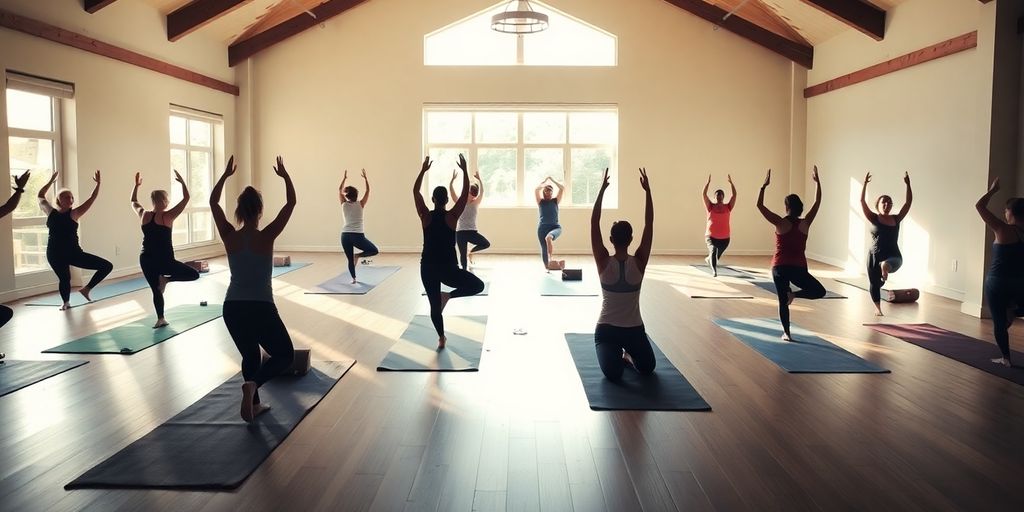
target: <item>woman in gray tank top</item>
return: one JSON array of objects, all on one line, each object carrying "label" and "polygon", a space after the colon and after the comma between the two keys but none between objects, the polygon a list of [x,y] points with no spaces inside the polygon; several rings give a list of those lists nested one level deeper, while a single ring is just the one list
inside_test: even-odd
[{"label": "woman in gray tank top", "polygon": [[[459,253],[459,258],[462,269],[467,270],[472,262],[472,254],[485,250],[490,247],[490,241],[479,232],[477,224],[478,210],[484,196],[484,184],[478,171],[473,174],[477,182],[469,186],[469,198],[464,211],[459,217],[456,229],[456,242]],[[458,172],[453,170],[453,176],[449,186],[450,196],[455,202],[459,202],[460,196],[455,190],[455,181],[458,176]],[[469,249],[469,244],[473,244],[473,249]]]},{"label": "woman in gray tank top", "polygon": [[[247,423],[270,408],[259,399],[258,388],[283,372],[292,364],[294,353],[292,342],[274,303],[271,283],[274,241],[284,229],[296,205],[296,196],[293,184],[279,155],[273,171],[284,180],[286,191],[286,202],[274,220],[261,230],[259,226],[263,211],[262,197],[255,188],[248,186],[242,191],[236,202],[235,218],[240,227],[236,227],[229,222],[219,203],[225,182],[236,170],[232,156],[229,160],[225,171],[210,193],[211,212],[226,250],[231,276],[223,307],[224,322],[242,358],[241,366],[244,382],[242,386],[241,416]],[[261,346],[270,355],[266,362],[262,361]]]}]

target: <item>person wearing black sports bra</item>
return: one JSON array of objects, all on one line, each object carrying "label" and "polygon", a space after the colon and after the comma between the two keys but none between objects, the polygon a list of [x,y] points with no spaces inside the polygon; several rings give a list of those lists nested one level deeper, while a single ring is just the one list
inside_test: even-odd
[{"label": "person wearing black sports bra", "polygon": [[182,213],[190,198],[186,183],[175,169],[175,181],[181,184],[183,197],[172,209],[166,210],[169,204],[167,192],[163,190],[155,190],[150,194],[154,210],[147,212],[137,199],[138,190],[142,182],[140,173],[135,173],[135,181],[130,201],[133,209],[140,218],[143,240],[139,260],[142,271],[152,291],[157,320],[153,327],[158,328],[168,325],[164,317],[164,302],[163,293],[167,283],[174,281],[192,281],[199,278],[199,274],[195,269],[175,260],[172,241],[172,226],[175,219]]},{"label": "person wearing black sports bra", "polygon": [[89,198],[79,206],[73,208],[74,196],[70,190],[62,189],[56,195],[56,208],[46,198],[47,192],[56,180],[58,173],[54,171],[48,183],[41,188],[37,196],[40,208],[47,216],[46,224],[49,230],[46,253],[48,262],[58,278],[59,283],[58,288],[62,301],[61,311],[70,310],[71,266],[96,270],[91,279],[79,291],[87,300],[91,301],[90,292],[96,286],[112,271],[112,264],[103,258],[84,252],[79,244],[78,231],[78,220],[90,209],[98,194],[101,181],[101,171],[97,170],[94,175],[95,188]]},{"label": "person wearing black sports bra", "polygon": [[[456,251],[456,229],[459,218],[463,214],[470,195],[462,193],[451,210],[444,210],[448,200],[448,190],[442,186],[435,187],[432,193],[433,210],[427,208],[421,193],[424,176],[433,163],[427,156],[414,183],[413,193],[416,210],[422,226],[424,243],[421,258],[421,280],[429,301],[431,320],[438,335],[438,349],[444,349],[446,342],[442,312],[448,301],[452,298],[476,295],[484,290],[484,283],[473,274],[459,267]],[[465,157],[460,153],[458,165],[462,172],[462,190],[469,190],[469,179]],[[442,292],[441,287],[442,283],[454,289],[450,292]]]},{"label": "person wearing black sports bra", "polygon": [[[15,185],[13,188],[13,192],[5,204],[0,205],[0,219],[12,213],[17,207],[20,201],[21,196],[30,177],[30,172],[27,170],[19,176],[15,177]],[[0,328],[13,318],[13,310],[6,306],[0,304]],[[0,359],[2,359],[3,355],[0,355]]]},{"label": "person wearing black sports bra", "polygon": [[984,282],[985,295],[993,322],[994,337],[1002,356],[991,360],[995,363],[1011,367],[1011,354],[1009,346],[1009,328],[1016,316],[1024,316],[1024,198],[1016,197],[1008,200],[1004,212],[1004,219],[1000,219],[989,210],[988,205],[991,198],[1000,189],[997,177],[991,184],[989,189],[977,202],[975,206],[985,223],[994,233],[994,241],[990,268]]},{"label": "person wearing black sports bra", "polygon": [[902,265],[903,261],[898,242],[900,224],[909,212],[913,198],[909,175],[905,172],[906,197],[903,207],[896,215],[890,215],[893,204],[891,196],[881,195],[876,201],[877,213],[872,211],[866,201],[867,187],[871,179],[871,173],[867,173],[864,179],[860,200],[863,214],[871,225],[870,230],[872,241],[867,258],[867,271],[869,282],[869,292],[878,316],[883,316],[880,305],[882,286],[888,278],[889,273],[896,272]]}]

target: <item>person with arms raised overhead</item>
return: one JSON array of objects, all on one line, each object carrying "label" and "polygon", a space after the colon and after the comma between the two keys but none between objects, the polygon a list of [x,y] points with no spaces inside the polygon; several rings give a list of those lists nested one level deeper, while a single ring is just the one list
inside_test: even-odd
[{"label": "person with arms raised overhead", "polygon": [[[348,268],[353,285],[357,282],[356,275],[356,260],[361,260],[379,254],[378,248],[365,236],[363,221],[364,210],[370,196],[370,187],[365,169],[360,172],[365,183],[363,196],[360,200],[358,190],[354,187],[345,185],[347,180],[347,169],[344,173],[343,179],[339,187],[339,199],[341,203],[344,219],[344,225],[341,235],[341,244],[347,260]],[[360,249],[361,253],[355,254],[354,248]]]},{"label": "person with arms raised overhead", "polygon": [[880,305],[882,285],[887,281],[889,273],[896,272],[902,265],[903,261],[898,242],[900,224],[909,212],[913,198],[909,177],[909,173],[905,173],[906,197],[903,207],[896,215],[891,215],[893,203],[891,196],[881,194],[876,201],[876,212],[872,211],[866,201],[867,187],[872,178],[871,173],[867,173],[864,179],[860,199],[861,208],[866,219],[871,224],[870,231],[872,241],[867,258],[867,271],[869,282],[869,292],[878,316],[883,316]]},{"label": "person with arms raised overhead", "polygon": [[[30,177],[30,173],[27,169],[24,173],[14,178],[14,185],[12,194],[9,198],[0,208],[0,219],[10,214],[16,209],[25,190],[25,187]],[[2,327],[13,318],[13,310],[5,305],[0,304],[0,327]]]},{"label": "person with arms raised overhead", "polygon": [[984,290],[993,323],[993,328],[995,340],[1002,356],[991,361],[1008,367],[1012,366],[1008,330],[1016,316],[1024,316],[1024,198],[1016,197],[1007,200],[1001,220],[987,208],[991,197],[1000,190],[999,178],[995,178],[987,191],[976,203],[976,209],[988,228],[992,230],[994,237],[990,267],[984,281]]},{"label": "person with arms raised overhead", "polygon": [[718,262],[729,245],[731,237],[730,226],[730,217],[736,201],[736,188],[729,174],[728,181],[731,188],[731,196],[728,203],[724,203],[724,191],[720,189],[715,190],[715,203],[711,202],[708,197],[708,191],[711,181],[710,174],[703,190],[702,197],[707,214],[706,243],[709,253],[705,260],[716,278],[717,275]]}]

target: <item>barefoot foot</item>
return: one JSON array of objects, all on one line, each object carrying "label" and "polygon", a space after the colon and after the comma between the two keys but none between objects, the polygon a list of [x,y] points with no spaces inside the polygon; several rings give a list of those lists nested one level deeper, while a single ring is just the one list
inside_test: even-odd
[{"label": "barefoot foot", "polygon": [[166,286],[169,281],[169,279],[165,276],[160,275],[159,278],[158,291],[162,294],[164,293]]},{"label": "barefoot foot", "polygon": [[61,311],[66,311],[70,310],[71,306],[68,302],[66,302],[58,309]]},{"label": "barefoot foot", "polygon": [[790,289],[787,293],[788,298],[787,299],[787,305],[791,305],[795,299],[795,293],[791,290]]},{"label": "barefoot foot", "polygon": [[257,404],[253,404],[253,416],[254,418],[270,410],[272,408],[268,405],[260,403],[255,403]]},{"label": "barefoot foot", "polygon": [[441,350],[445,349],[446,343],[446,337],[442,336],[443,337],[440,337],[438,341],[438,345],[437,350]]},{"label": "barefoot foot", "polygon": [[790,333],[784,333],[781,337],[782,340],[787,341],[794,341]]},{"label": "barefoot foot", "polygon": [[636,369],[635,363],[631,355],[627,352],[623,351],[622,358],[624,365],[630,368]]},{"label": "barefoot foot", "polygon": [[997,358],[991,359],[991,362],[1002,365],[1002,366],[1007,367],[1011,367],[1011,364],[1009,359],[1000,357],[1001,358]]},{"label": "barefoot foot", "polygon": [[159,318],[156,322],[153,327],[154,329],[162,327],[169,325],[169,323],[163,318]]},{"label": "barefoot foot", "polygon": [[450,293],[446,292],[442,292],[441,294],[440,301],[440,307],[442,311],[444,310],[451,297]]},{"label": "barefoot foot", "polygon": [[246,381],[242,386],[242,392],[243,394],[241,403],[240,412],[242,419],[247,422],[253,421],[254,417],[254,399],[257,388],[255,381]]},{"label": "barefoot foot", "polygon": [[79,292],[87,301],[91,302],[90,293],[91,293],[91,289],[87,287],[84,287],[79,290]]}]

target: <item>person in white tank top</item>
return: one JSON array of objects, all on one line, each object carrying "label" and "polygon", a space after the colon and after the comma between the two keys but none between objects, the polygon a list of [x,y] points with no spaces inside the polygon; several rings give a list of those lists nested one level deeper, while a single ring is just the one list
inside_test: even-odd
[{"label": "person in white tank top", "polygon": [[[478,170],[473,176],[477,182],[469,186],[469,198],[465,209],[459,218],[456,230],[456,240],[459,253],[461,267],[466,271],[469,267],[469,263],[472,263],[472,254],[489,248],[491,244],[488,239],[478,232],[477,219],[478,210],[484,195],[484,185]],[[454,184],[458,173],[455,172],[449,186],[450,196],[457,201],[459,197],[454,188]],[[468,245],[473,243],[473,248],[468,251]]]},{"label": "person in white tank top", "polygon": [[[361,174],[364,180],[365,191],[361,200],[358,196],[358,190],[354,187],[345,185],[347,178],[347,169],[344,173],[343,179],[339,187],[339,198],[342,208],[344,223],[341,234],[341,244],[347,260],[347,264],[353,285],[357,282],[355,267],[355,261],[379,254],[379,249],[364,235],[363,217],[364,209],[368,201],[370,190],[369,184],[365,169],[362,169]],[[359,254],[354,253],[355,248],[361,250]]]},{"label": "person in white tank top", "polygon": [[639,305],[641,285],[652,247],[654,213],[652,196],[645,168],[640,168],[641,185],[646,194],[645,223],[640,242],[633,256],[628,253],[628,248],[633,240],[633,228],[626,220],[613,223],[609,239],[615,250],[611,255],[603,243],[600,224],[603,196],[610,183],[607,168],[600,191],[595,201],[591,222],[591,243],[602,289],[602,307],[595,330],[595,347],[600,367],[607,379],[615,381],[620,379],[628,366],[642,374],[653,373],[655,366],[655,357],[644,327]]}]

